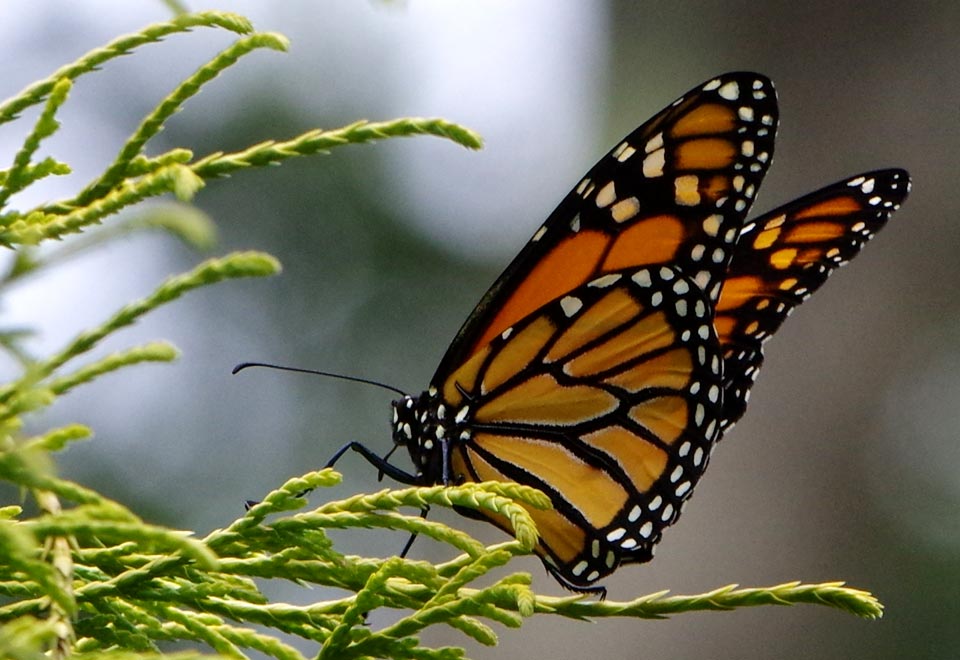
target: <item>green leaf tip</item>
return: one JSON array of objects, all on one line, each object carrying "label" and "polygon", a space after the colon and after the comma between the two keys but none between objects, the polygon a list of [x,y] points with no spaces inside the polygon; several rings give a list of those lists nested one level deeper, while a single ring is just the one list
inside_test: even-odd
[{"label": "green leaf tip", "polygon": [[260,277],[276,275],[281,272],[282,267],[279,261],[271,255],[257,251],[246,251],[233,253],[222,258],[207,262],[207,269],[209,273],[214,274],[218,277]]},{"label": "green leaf tip", "polygon": [[417,135],[432,135],[449,139],[467,148],[478,150],[483,147],[482,138],[476,132],[466,127],[442,118],[428,118],[410,117],[390,121],[378,122],[358,122],[344,130],[356,139],[365,141],[379,137],[409,137]]},{"label": "green leaf tip", "polygon": [[304,495],[315,489],[337,486],[342,480],[342,475],[332,470],[327,469],[309,473],[302,476],[291,478],[278,489],[271,492],[264,498],[262,504],[269,505],[276,511],[302,508],[306,503]]},{"label": "green leaf tip", "polygon": [[186,29],[199,26],[219,27],[240,34],[247,34],[253,32],[254,28],[252,22],[244,16],[230,12],[210,10],[179,15],[172,20],[170,24]]},{"label": "green leaf tip", "polygon": [[462,146],[475,150],[483,149],[483,139],[479,134],[471,129],[455,123],[440,119],[438,119],[438,126],[445,135]]},{"label": "green leaf tip", "polygon": [[190,246],[198,250],[206,251],[212,249],[217,241],[217,231],[213,220],[204,212],[193,206],[171,203],[152,208],[131,223],[131,229],[142,228],[158,229],[168,232]]},{"label": "green leaf tip", "polygon": [[[874,620],[882,618],[884,609],[882,602],[870,592],[853,587],[849,587],[842,581],[819,584],[819,588],[811,590],[811,596],[817,599],[821,603],[832,606],[863,618]],[[801,587],[800,582],[793,582],[782,586],[788,589]]]},{"label": "green leaf tip", "polygon": [[92,429],[82,424],[72,424],[49,431],[45,434],[36,438],[26,440],[23,444],[24,449],[36,449],[48,452],[54,452],[62,450],[70,443],[91,438],[94,435]]},{"label": "green leaf tip", "polygon": [[286,52],[289,48],[290,43],[288,38],[283,34],[272,32],[265,32],[252,35],[256,40],[257,47],[263,47],[282,52]]},{"label": "green leaf tip", "polygon": [[332,487],[341,484],[343,479],[342,474],[331,468],[325,468],[320,470],[311,472],[294,479],[289,480],[280,489],[294,493],[305,490],[312,490],[318,488]]},{"label": "green leaf tip", "polygon": [[38,268],[51,266],[71,257],[100,246],[118,237],[141,231],[161,231],[173,236],[191,248],[206,252],[215,246],[217,238],[216,226],[208,215],[194,206],[172,201],[156,203],[138,212],[125,216],[117,221],[77,236],[67,245],[51,253],[47,253],[42,260],[31,259],[30,253],[24,252],[17,253],[21,261],[11,273],[16,277]]}]

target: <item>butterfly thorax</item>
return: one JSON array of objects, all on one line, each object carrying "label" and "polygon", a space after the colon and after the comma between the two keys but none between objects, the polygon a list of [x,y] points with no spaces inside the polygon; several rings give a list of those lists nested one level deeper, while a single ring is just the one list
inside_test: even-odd
[{"label": "butterfly thorax", "polygon": [[467,408],[463,408],[459,411],[451,411],[440,398],[436,390],[432,388],[417,396],[407,395],[393,402],[393,440],[396,445],[406,447],[415,467],[415,474],[421,484],[428,485],[440,484],[449,485],[457,480],[451,476],[450,463],[450,443],[458,439],[469,439],[469,432],[466,428]]}]

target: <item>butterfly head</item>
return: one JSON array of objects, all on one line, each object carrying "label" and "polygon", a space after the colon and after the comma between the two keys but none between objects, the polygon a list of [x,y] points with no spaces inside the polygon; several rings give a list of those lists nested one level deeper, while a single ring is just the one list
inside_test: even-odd
[{"label": "butterfly head", "polygon": [[406,447],[416,470],[416,475],[425,485],[429,484],[446,483],[448,472],[445,468],[446,447],[448,440],[448,429],[446,424],[444,407],[438,400],[435,392],[427,391],[418,396],[406,395],[392,403],[393,411],[393,440],[396,446]]}]

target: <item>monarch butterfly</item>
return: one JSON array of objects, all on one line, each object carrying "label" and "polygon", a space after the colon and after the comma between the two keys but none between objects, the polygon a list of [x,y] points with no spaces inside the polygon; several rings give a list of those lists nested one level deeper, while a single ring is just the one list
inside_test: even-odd
[{"label": "monarch butterfly", "polygon": [[[664,529],[675,522],[706,467],[715,443],[742,415],[763,357],[762,346],[796,306],[821,286],[832,271],[856,255],[906,197],[911,186],[907,172],[897,169],[869,172],[835,183],[747,223],[745,217],[772,158],[778,110],[772,82],[757,73],[738,72],[718,76],[687,93],[622,140],[573,188],[481,300],[451,343],[425,393],[393,401],[393,442],[408,451],[416,472],[405,472],[356,442],[343,447],[330,464],[351,448],[396,480],[417,486],[495,480],[533,485],[551,497],[553,511],[530,511],[541,535],[535,551],[558,582],[574,591],[606,593],[596,582],[623,564],[649,561]],[[491,513],[472,513],[510,532],[509,524]]]}]

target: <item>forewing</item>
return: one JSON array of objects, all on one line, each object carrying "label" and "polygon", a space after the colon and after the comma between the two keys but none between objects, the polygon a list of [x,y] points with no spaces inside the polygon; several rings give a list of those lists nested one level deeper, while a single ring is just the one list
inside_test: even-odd
[{"label": "forewing", "polygon": [[452,371],[505,330],[543,307],[604,273],[667,263],[684,271],[715,303],[737,234],[772,157],[777,120],[776,92],[768,79],[756,73],[733,73],[719,76],[690,91],[625,138],[587,173],[542,225],[469,316],[439,366],[432,384],[439,386]]}]

